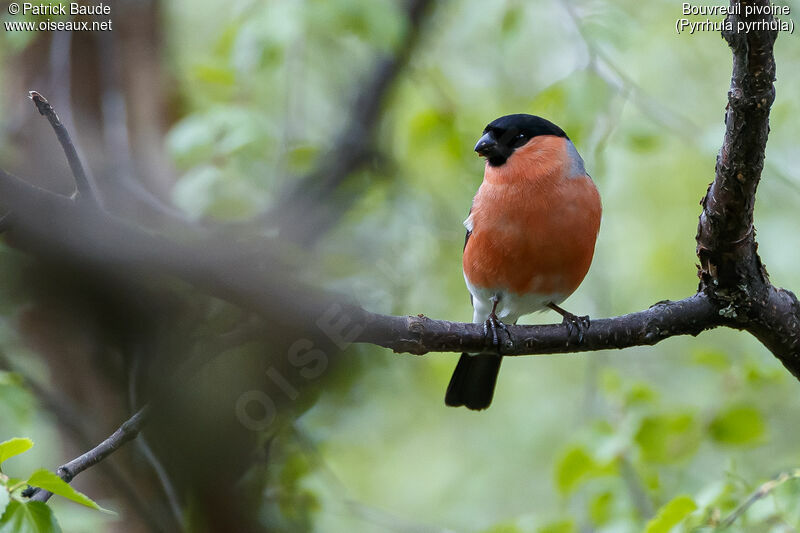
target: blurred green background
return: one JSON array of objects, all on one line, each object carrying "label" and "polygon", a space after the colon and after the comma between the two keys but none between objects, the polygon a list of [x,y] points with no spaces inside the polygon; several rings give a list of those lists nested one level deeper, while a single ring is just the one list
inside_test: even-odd
[{"label": "blurred green background", "polygon": [[[264,518],[279,531],[548,533],[712,530],[766,480],[800,466],[799,384],[766,349],[746,334],[723,330],[623,351],[506,359],[491,409],[478,413],[444,407],[443,396],[456,354],[397,355],[371,345],[352,348],[346,367],[324,382],[319,400],[280,434]],[[714,175],[715,158],[721,143],[732,56],[718,32],[676,35],[679,1],[452,0],[435,4],[408,64],[393,87],[376,135],[381,157],[347,181],[343,190],[354,202],[345,216],[306,257],[309,279],[354,297],[370,311],[469,321],[471,310],[461,271],[462,223],[482,176],[482,164],[471,149],[486,123],[507,113],[533,113],[554,121],[572,137],[600,191],[605,211],[593,265],[583,285],[563,306],[575,313],[606,317],[641,310],[662,299],[680,299],[696,291],[694,240],[700,199]],[[171,107],[163,145],[176,176],[170,199],[190,216],[240,221],[269,206],[282,185],[318,164],[347,120],[348,105],[378,54],[393,52],[406,30],[401,4],[390,0],[178,1],[156,3],[163,37],[158,48],[166,78],[160,87]],[[799,125],[800,51],[796,35],[781,34],[776,43],[777,88],[765,169],[756,206],[759,251],[776,285],[800,290],[797,233],[800,217]],[[0,373],[0,437],[32,436],[38,447],[15,467],[57,465],[62,455],[55,422],[15,372]],[[796,531],[800,526],[800,483],[788,480],[738,518],[728,531]],[[46,383],[49,373],[19,341],[12,325],[17,306],[3,305],[0,347]],[[42,35],[5,33],[0,36],[0,77],[13,79],[17,63]],[[119,522],[54,502],[64,531],[124,530]],[[561,320],[552,312],[524,318],[523,323],[549,323]],[[5,84],[2,102],[20,100]],[[6,146],[0,153],[13,160],[15,150]]]}]

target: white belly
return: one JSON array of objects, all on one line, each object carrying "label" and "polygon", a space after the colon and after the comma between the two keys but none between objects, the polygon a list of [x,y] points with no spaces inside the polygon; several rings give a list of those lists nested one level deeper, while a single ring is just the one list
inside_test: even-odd
[{"label": "white belly", "polygon": [[487,289],[474,286],[465,277],[466,285],[472,297],[474,310],[473,323],[483,323],[488,317],[494,305],[494,296],[498,299],[496,314],[501,321],[507,324],[514,324],[521,316],[543,310],[550,303],[560,304],[567,296],[562,294],[541,294],[533,293],[519,294],[503,289]]}]

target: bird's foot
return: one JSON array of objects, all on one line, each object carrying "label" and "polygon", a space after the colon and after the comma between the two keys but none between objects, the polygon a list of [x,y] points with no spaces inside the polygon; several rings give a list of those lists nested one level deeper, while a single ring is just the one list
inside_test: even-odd
[{"label": "bird's foot", "polygon": [[590,318],[588,315],[582,316],[578,316],[570,313],[563,316],[562,324],[566,325],[568,334],[568,337],[572,337],[576,331],[578,336],[577,340],[578,344],[583,344],[585,332],[590,326]]},{"label": "bird's foot", "polygon": [[508,337],[504,347],[513,348],[513,338],[506,324],[501,321],[493,311],[484,323],[484,333],[488,345],[491,338],[491,346],[500,350],[500,344],[499,340],[498,329],[502,330]]},{"label": "bird's foot", "polygon": [[580,316],[573,314],[561,308],[555,304],[552,303],[547,306],[558,313],[563,317],[562,324],[566,326],[569,339],[577,332],[577,344],[583,344],[585,332],[590,328],[590,318],[588,315]]}]

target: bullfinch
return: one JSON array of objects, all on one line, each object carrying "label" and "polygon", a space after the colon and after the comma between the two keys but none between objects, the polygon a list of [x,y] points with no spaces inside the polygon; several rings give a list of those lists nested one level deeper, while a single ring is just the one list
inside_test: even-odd
[{"label": "bullfinch", "polygon": [[[467,230],[463,255],[463,272],[474,310],[473,323],[483,323],[487,339],[499,352],[498,329],[503,330],[513,343],[505,324],[515,324],[521,316],[549,308],[561,314],[570,338],[577,330],[578,342],[582,342],[584,329],[589,327],[588,317],[578,317],[557,306],[577,289],[590,267],[600,225],[602,208],[598,190],[585,169],[583,161],[569,137],[561,128],[541,117],[524,114],[502,116],[487,125],[473,150],[486,159],[483,181],[474,197],[471,209],[464,223]],[[500,354],[490,353],[462,354],[450,380],[445,399],[447,405],[479,410],[487,408],[491,403],[501,362]]]}]

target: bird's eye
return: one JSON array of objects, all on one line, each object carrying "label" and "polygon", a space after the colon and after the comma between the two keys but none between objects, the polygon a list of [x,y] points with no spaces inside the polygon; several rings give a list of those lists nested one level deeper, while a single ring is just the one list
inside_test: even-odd
[{"label": "bird's eye", "polygon": [[529,137],[524,133],[520,133],[515,135],[511,143],[512,147],[516,148],[520,147],[524,145],[528,142]]}]

